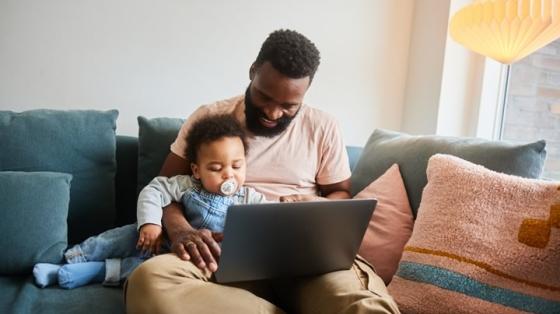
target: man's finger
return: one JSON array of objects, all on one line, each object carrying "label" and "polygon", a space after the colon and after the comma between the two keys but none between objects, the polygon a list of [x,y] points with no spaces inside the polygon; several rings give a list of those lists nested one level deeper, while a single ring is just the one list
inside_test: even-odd
[{"label": "man's finger", "polygon": [[183,260],[187,261],[191,259],[191,258],[187,251],[182,243],[179,243],[172,248],[174,252],[177,256]]},{"label": "man's finger", "polygon": [[218,242],[222,242],[224,238],[224,236],[222,232],[213,232],[212,235],[213,239]]},{"label": "man's finger", "polygon": [[[216,271],[217,269],[217,263],[214,258],[213,252],[211,252],[207,244],[201,241],[201,242],[197,243],[198,245],[198,249],[208,269],[212,272]],[[211,242],[215,243],[213,240]]]},{"label": "man's finger", "polygon": [[[210,251],[215,260],[216,259],[221,255],[221,249],[220,245],[216,242],[215,237],[220,237],[217,233],[215,236],[213,232],[212,236],[208,237],[203,237],[203,239]],[[222,237],[223,240],[223,234],[221,237]]]},{"label": "man's finger", "polygon": [[206,267],[206,265],[199,251],[198,246],[196,243],[191,241],[186,244],[186,248],[191,257],[193,264],[202,269]]}]

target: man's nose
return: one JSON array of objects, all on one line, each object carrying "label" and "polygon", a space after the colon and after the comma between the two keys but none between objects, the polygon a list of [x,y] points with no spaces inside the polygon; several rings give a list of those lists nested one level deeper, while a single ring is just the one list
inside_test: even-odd
[{"label": "man's nose", "polygon": [[283,112],[278,106],[274,105],[269,105],[263,110],[268,120],[275,121],[281,118],[283,118],[282,117],[284,113]]}]

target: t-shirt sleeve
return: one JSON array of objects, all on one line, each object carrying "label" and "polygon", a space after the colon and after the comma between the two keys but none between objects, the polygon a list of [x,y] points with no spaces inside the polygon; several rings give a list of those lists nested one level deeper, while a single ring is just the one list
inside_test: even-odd
[{"label": "t-shirt sleeve", "polygon": [[208,106],[201,106],[191,114],[187,120],[183,124],[181,127],[177,137],[170,147],[171,152],[185,159],[186,159],[186,149],[188,144],[186,138],[188,132],[193,123],[194,123],[209,113]]},{"label": "t-shirt sleeve", "polygon": [[348,157],[340,128],[337,122],[332,118],[331,118],[325,128],[319,149],[319,165],[316,180],[317,184],[322,185],[328,185],[341,182],[349,178],[351,174]]}]

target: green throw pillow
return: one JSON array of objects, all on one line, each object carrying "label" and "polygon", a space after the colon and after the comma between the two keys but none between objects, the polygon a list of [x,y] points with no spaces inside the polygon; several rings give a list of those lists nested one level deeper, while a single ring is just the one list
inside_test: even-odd
[{"label": "green throw pillow", "polygon": [[175,140],[184,120],[177,118],[155,118],[149,119],[139,115],[138,120],[139,127],[138,150],[138,192],[152,180],[152,179],[158,175],[163,163],[170,152],[170,146]]},{"label": "green throw pillow", "polygon": [[64,251],[67,246],[67,218],[70,195],[70,184],[72,176],[68,174],[49,172],[22,172],[2,171],[0,175],[0,229],[3,235],[0,239],[0,246],[2,250],[0,257],[0,275],[29,274],[34,264],[39,262],[58,263],[62,261]]},{"label": "green throw pillow", "polygon": [[116,110],[105,111],[83,110],[69,111],[47,110],[32,110],[19,113],[8,111],[0,111],[0,171],[49,171],[73,174],[68,220],[68,235],[70,243],[77,243],[92,235],[113,227],[115,222],[115,185],[116,161],[115,157],[116,143],[115,137],[116,121],[118,114]]},{"label": "green throw pillow", "polygon": [[352,186],[352,195],[356,194],[383,174],[389,167],[395,163],[398,163],[415,217],[420,204],[422,191],[427,183],[426,170],[429,157],[439,153],[453,155],[495,171],[527,178],[539,178],[542,172],[546,155],[545,144],[543,140],[527,144],[515,144],[503,141],[490,141],[481,139],[437,136],[415,136],[387,130],[377,129],[370,137],[352,174],[351,180]]}]

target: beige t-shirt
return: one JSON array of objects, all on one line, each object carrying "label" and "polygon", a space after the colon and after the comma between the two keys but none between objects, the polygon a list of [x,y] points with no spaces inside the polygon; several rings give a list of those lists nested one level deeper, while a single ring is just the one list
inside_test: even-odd
[{"label": "beige t-shirt", "polygon": [[[348,179],[351,174],[347,155],[339,127],[335,119],[331,116],[317,109],[302,105],[299,112],[284,132],[272,138],[250,135],[247,140],[249,148],[247,155],[247,169],[245,185],[252,187],[266,196],[268,200],[277,200],[280,196],[294,194],[318,194],[318,185],[327,185],[337,183]],[[192,123],[204,116],[212,114],[233,114],[245,126],[244,96],[238,96],[233,98],[202,106],[195,111],[183,124],[176,140],[171,146],[171,151],[177,155],[185,158],[186,136]]]}]

